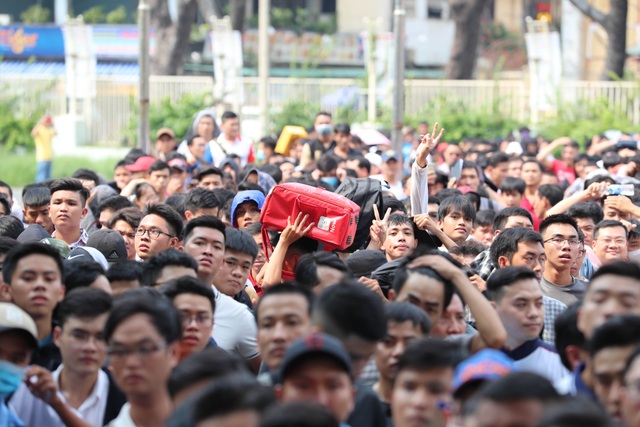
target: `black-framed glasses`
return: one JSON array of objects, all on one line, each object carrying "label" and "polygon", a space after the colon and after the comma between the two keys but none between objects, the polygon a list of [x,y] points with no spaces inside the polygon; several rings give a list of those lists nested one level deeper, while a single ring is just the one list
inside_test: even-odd
[{"label": "black-framed glasses", "polygon": [[150,238],[154,239],[158,239],[161,235],[165,235],[171,238],[176,237],[172,235],[157,229],[150,229],[136,228],[135,231],[135,235],[140,237],[144,236],[146,232]]},{"label": "black-framed glasses", "polygon": [[198,315],[190,316],[192,315],[181,314],[181,319],[183,327],[188,327],[194,320],[198,327],[211,326],[213,319],[211,316],[205,315]]}]

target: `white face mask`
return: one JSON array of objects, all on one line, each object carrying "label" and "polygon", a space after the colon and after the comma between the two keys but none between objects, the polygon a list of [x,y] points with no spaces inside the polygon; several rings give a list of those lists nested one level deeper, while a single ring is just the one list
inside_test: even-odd
[{"label": "white face mask", "polygon": [[640,249],[634,251],[628,252],[628,255],[629,261],[640,263]]}]

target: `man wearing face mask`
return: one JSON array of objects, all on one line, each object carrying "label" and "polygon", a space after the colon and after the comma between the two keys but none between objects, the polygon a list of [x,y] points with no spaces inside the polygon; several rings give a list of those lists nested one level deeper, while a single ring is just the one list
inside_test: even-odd
[{"label": "man wearing face mask", "polygon": [[38,345],[36,324],[30,316],[17,306],[11,303],[0,302],[0,425],[12,427],[25,425],[8,407],[6,403],[7,397],[14,393],[22,382],[33,351]]},{"label": "man wearing face mask", "polygon": [[309,143],[304,145],[301,160],[301,165],[306,168],[309,163],[317,160],[326,152],[335,146],[335,142],[333,139],[333,126],[332,117],[330,113],[322,111],[317,114],[315,119],[314,126],[317,135],[317,139],[313,140]]}]

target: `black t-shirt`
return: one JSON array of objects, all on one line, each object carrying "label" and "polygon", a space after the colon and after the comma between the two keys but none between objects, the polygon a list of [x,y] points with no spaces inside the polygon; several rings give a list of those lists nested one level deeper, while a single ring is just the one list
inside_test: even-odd
[{"label": "black t-shirt", "polygon": [[38,365],[43,367],[52,372],[55,371],[62,362],[60,351],[53,341],[52,334],[39,344],[39,345],[32,355],[31,364]]},{"label": "black t-shirt", "polygon": [[387,427],[387,422],[383,407],[376,393],[369,387],[360,383],[356,382],[356,393],[354,409],[346,422],[352,427]]}]

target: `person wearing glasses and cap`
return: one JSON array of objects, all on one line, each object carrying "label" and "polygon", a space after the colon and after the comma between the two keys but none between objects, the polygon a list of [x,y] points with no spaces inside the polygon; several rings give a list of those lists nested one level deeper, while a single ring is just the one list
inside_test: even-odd
[{"label": "person wearing glasses and cap", "polygon": [[144,261],[165,250],[171,248],[177,248],[180,240],[183,226],[182,218],[179,213],[169,206],[165,204],[150,204],[145,208],[144,215],[135,231],[135,244],[137,259]]}]

